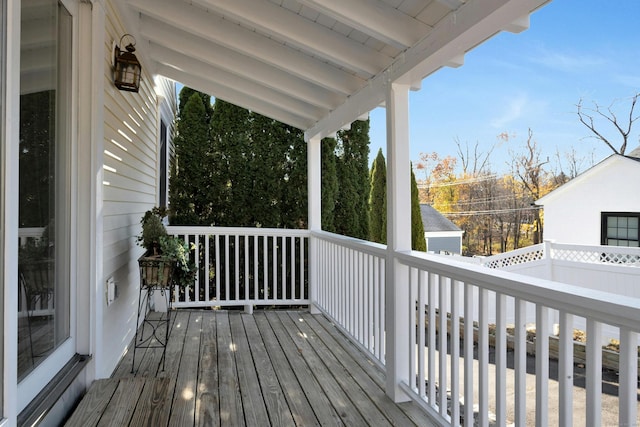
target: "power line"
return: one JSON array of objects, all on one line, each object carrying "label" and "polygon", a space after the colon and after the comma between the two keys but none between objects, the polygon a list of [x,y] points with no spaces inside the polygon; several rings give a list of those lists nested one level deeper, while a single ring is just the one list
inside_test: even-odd
[{"label": "power line", "polygon": [[446,216],[463,216],[486,215],[495,215],[508,213],[522,211],[534,211],[542,208],[539,206],[530,206],[532,207],[518,208],[503,209],[489,210],[469,211],[451,212],[440,212]]},{"label": "power line", "polygon": [[453,182],[449,182],[432,184],[428,184],[424,181],[417,183],[418,189],[445,187],[466,184],[486,181],[494,179],[498,176],[493,174],[491,175],[486,175],[478,177],[460,179]]}]

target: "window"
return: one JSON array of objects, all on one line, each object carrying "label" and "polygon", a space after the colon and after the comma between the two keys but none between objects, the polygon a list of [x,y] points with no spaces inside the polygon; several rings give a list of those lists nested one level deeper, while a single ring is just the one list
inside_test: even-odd
[{"label": "window", "polygon": [[70,120],[72,23],[70,13],[55,0],[44,0],[37,2],[22,1],[21,44],[20,129],[19,142],[19,219],[18,266],[18,377],[20,382],[49,357],[70,335],[70,282],[69,277],[70,245],[70,199]]},{"label": "window", "polygon": [[167,145],[167,127],[163,121],[160,122],[160,152],[159,185],[159,207],[168,207],[167,186],[168,177],[167,158],[167,153],[168,149]]},{"label": "window", "polygon": [[602,245],[638,247],[640,242],[640,236],[639,232],[640,228],[640,213],[618,213],[614,212],[608,213],[606,212],[602,214],[602,224],[601,241]]}]

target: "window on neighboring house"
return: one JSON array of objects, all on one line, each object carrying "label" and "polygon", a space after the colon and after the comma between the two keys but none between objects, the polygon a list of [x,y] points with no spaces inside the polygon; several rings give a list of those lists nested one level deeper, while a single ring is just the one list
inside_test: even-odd
[{"label": "window on neighboring house", "polygon": [[159,180],[159,207],[167,207],[168,205],[167,185],[168,181],[167,153],[168,149],[167,145],[167,127],[163,121],[160,122],[160,157]]},{"label": "window on neighboring house", "polygon": [[602,222],[601,243],[604,245],[621,246],[636,247],[640,246],[640,239],[639,228],[640,220],[640,213],[631,213],[605,212],[602,215]]}]

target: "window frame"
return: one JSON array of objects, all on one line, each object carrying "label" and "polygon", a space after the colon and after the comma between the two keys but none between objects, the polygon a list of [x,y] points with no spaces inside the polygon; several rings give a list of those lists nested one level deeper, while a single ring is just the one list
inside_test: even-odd
[{"label": "window frame", "polygon": [[[60,313],[64,313],[66,325],[66,338],[61,339],[59,345],[37,366],[17,382],[16,394],[17,412],[21,412],[26,406],[66,364],[76,352],[77,319],[75,294],[77,289],[75,277],[76,244],[77,236],[75,231],[77,203],[75,196],[77,189],[76,164],[74,159],[77,145],[77,89],[78,73],[77,68],[78,60],[76,55],[78,44],[78,4],[69,0],[56,0],[57,7],[64,9],[67,22],[64,28],[58,27],[59,34],[67,39],[68,45],[60,47],[64,51],[57,53],[68,54],[70,60],[66,61],[69,73],[57,77],[58,85],[65,88],[56,98],[56,121],[61,120],[66,124],[63,137],[66,143],[57,160],[64,160],[64,168],[60,169],[59,184],[65,186],[64,200],[60,200],[61,211],[56,207],[56,216],[64,222],[64,235],[56,233],[56,238],[60,240],[60,250],[66,254],[56,266],[64,277],[65,287],[59,295],[64,297],[66,307],[60,309]],[[66,105],[65,117],[57,117],[61,107],[60,101]],[[14,314],[17,318],[17,309]]]},{"label": "window frame", "polygon": [[[608,234],[608,219],[613,217],[622,218],[637,218],[640,225],[640,212],[601,212],[601,245],[606,246],[611,246],[607,243],[609,239]],[[640,226],[638,229],[638,234],[636,239],[632,239],[626,238],[616,240],[632,241],[636,241],[640,244]]]}]

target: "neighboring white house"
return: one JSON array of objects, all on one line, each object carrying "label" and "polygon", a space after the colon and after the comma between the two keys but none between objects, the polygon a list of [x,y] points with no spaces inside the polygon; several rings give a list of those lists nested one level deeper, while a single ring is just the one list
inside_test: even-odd
[{"label": "neighboring white house", "polygon": [[634,183],[640,182],[640,147],[625,156],[614,154],[540,199],[535,203],[544,207],[545,240],[571,244],[628,246],[638,247],[640,239],[639,231],[640,213],[640,193],[634,187]]},{"label": "neighboring white house", "polygon": [[462,254],[462,238],[464,231],[462,230],[452,222],[431,206],[427,204],[421,204],[420,207],[422,220],[425,234],[426,246],[428,252]]}]

